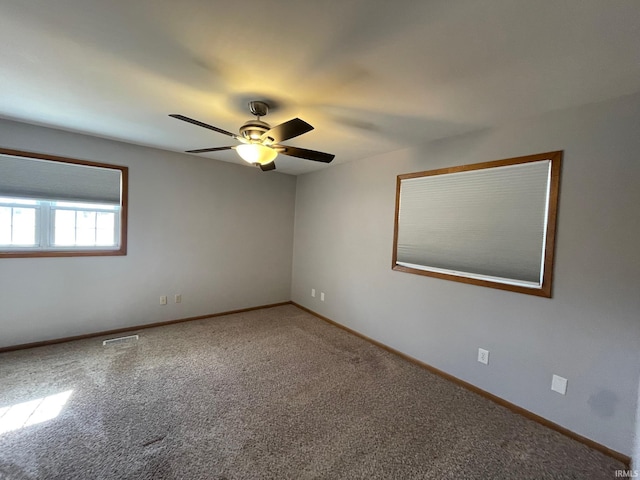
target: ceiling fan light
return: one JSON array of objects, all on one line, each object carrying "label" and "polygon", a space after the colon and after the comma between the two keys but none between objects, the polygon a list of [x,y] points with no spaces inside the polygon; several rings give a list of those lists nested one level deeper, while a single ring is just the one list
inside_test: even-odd
[{"label": "ceiling fan light", "polygon": [[269,147],[259,144],[254,143],[252,144],[242,144],[235,147],[236,151],[242,159],[251,164],[257,163],[263,165],[270,163],[277,157],[278,153],[277,151]]}]

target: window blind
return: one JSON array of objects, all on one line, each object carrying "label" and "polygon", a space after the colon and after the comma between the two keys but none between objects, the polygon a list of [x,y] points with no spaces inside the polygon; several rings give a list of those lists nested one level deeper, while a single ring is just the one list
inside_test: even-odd
[{"label": "window blind", "polygon": [[538,288],[542,283],[551,168],[551,160],[533,162],[447,174],[405,179],[401,180],[398,219],[397,263],[404,266],[456,275],[463,271],[464,275]]},{"label": "window blind", "polygon": [[116,205],[120,205],[121,173],[117,170],[91,166],[18,157],[7,155],[0,155],[0,197],[31,198]]}]

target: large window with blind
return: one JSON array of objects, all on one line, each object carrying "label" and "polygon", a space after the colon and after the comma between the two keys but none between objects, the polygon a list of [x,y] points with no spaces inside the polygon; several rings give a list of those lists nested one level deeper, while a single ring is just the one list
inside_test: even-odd
[{"label": "large window with blind", "polygon": [[0,257],[116,255],[126,255],[126,233],[128,168],[124,167],[74,159],[9,150],[0,149]]},{"label": "large window with blind", "polygon": [[394,270],[542,296],[551,297],[551,290],[557,209],[562,151],[397,176],[397,185],[393,264]]}]

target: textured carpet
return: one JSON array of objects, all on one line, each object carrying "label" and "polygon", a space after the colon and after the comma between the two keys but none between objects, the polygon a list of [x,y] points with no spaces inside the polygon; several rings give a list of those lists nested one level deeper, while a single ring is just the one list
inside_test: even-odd
[{"label": "textured carpet", "polygon": [[291,306],[285,306],[139,331],[138,342],[105,347],[99,338],[0,354],[0,411],[34,399],[46,398],[72,390],[57,417],[29,425],[0,433],[0,479],[85,479],[352,479],[612,479],[623,464],[514,413]]}]

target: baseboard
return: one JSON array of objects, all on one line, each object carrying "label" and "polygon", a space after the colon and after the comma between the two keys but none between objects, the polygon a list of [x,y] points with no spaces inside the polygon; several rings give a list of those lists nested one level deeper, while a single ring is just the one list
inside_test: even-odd
[{"label": "baseboard", "polygon": [[311,310],[295,302],[290,302],[295,306],[334,326],[363,339],[385,350],[398,356],[464,388],[482,396],[512,411],[577,441],[584,444],[589,447],[615,459],[625,464],[626,468],[630,470],[631,459],[630,457],[607,447],[579,434],[557,424],[480,388],[434,367],[404,353],[362,334]]},{"label": "baseboard", "polygon": [[139,330],[163,326],[192,321],[257,310],[292,304],[291,300],[290,301],[258,306],[210,314],[146,324],[104,331],[97,332],[74,336],[54,339],[30,343],[4,347],[0,347],[0,353],[38,347],[78,340],[90,338],[124,333]]}]

